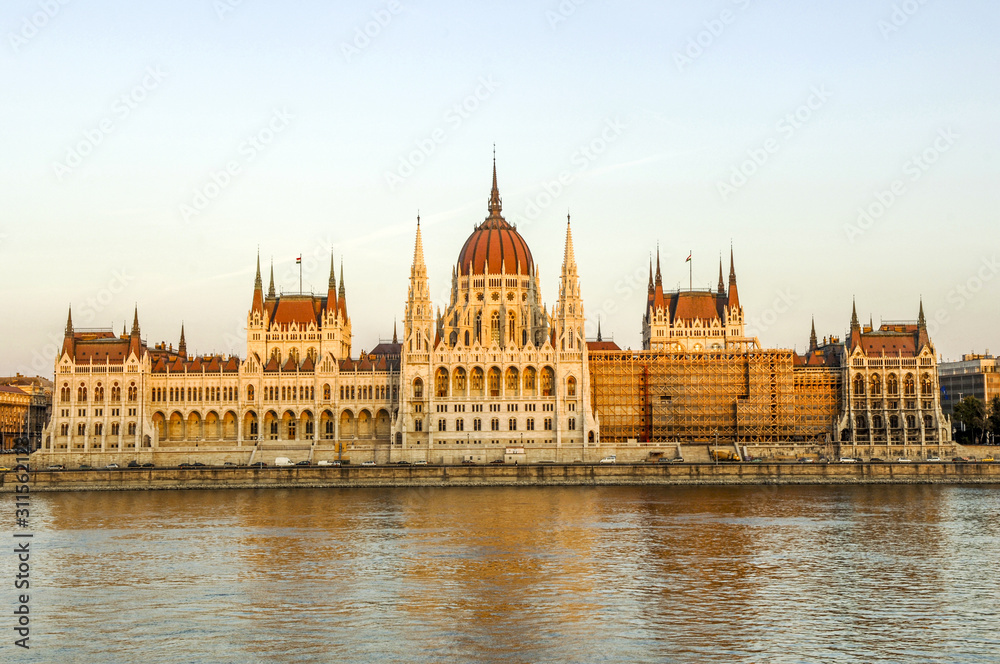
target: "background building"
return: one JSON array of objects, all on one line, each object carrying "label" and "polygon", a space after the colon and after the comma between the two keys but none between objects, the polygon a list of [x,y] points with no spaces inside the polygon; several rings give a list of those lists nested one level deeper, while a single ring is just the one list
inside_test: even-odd
[{"label": "background building", "polygon": [[938,365],[939,378],[941,387],[942,410],[949,415],[953,414],[955,405],[964,397],[974,396],[988,406],[993,397],[1000,396],[1000,362],[988,352],[984,354],[964,354],[961,361],[943,362]]}]

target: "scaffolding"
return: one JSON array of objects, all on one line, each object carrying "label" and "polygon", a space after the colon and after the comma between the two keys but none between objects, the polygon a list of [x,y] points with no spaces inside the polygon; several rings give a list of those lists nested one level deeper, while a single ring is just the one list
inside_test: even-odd
[{"label": "scaffolding", "polygon": [[839,409],[839,370],[812,368],[802,373],[795,367],[791,350],[730,349],[691,352],[637,351],[591,351],[589,357],[592,403],[601,421],[601,439],[608,442],[739,442],[743,443],[778,442],[823,438],[832,428]]}]

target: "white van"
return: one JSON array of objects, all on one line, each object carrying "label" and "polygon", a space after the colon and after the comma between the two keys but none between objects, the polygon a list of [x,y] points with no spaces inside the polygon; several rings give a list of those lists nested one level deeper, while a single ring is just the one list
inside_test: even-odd
[{"label": "white van", "polygon": [[276,466],[283,467],[292,466],[294,465],[288,457],[276,457],[274,464]]}]

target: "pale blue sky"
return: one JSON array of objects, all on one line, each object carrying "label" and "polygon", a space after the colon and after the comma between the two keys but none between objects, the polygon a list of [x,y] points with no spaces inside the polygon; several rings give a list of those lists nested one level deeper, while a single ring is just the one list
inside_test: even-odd
[{"label": "pale blue sky", "polygon": [[[547,305],[556,299],[567,208],[571,213],[586,310],[623,347],[639,347],[648,256],[659,241],[666,286],[688,286],[687,252],[692,251],[695,286],[715,285],[719,255],[734,247],[741,296],[752,330],[766,347],[805,347],[812,314],[819,334],[844,334],[855,295],[862,319],[914,319],[922,295],[937,349],[948,360],[969,351],[1000,350],[1000,232],[997,227],[1000,126],[1000,7],[988,1],[698,2],[365,2],[351,3],[184,0],[167,3],[9,1],[0,8],[0,202],[0,255],[8,302],[0,327],[0,372],[50,373],[70,303],[78,326],[121,326],[138,303],[144,337],[175,342],[183,319],[191,350],[240,353],[258,244],[265,267],[273,255],[279,289],[298,290],[294,256],[306,255],[305,288],[325,289],[330,247],[344,262],[355,354],[388,336],[404,308],[416,210],[421,211],[432,292],[446,296],[451,268],[467,235],[485,217],[494,141],[505,214],[521,230],[539,266]],[[399,182],[387,176],[428,140],[435,148]],[[742,183],[732,172],[754,156],[763,163]],[[566,172],[569,183],[549,201],[544,186]],[[878,213],[882,216],[858,224],[859,207]],[[584,157],[578,148],[594,143],[600,154]],[[196,211],[199,190],[213,198]],[[355,42],[367,25],[373,37]]]}]

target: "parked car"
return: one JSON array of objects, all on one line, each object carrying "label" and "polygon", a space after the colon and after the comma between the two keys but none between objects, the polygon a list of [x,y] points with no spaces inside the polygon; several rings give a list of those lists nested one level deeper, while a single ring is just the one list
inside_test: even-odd
[{"label": "parked car", "polygon": [[912,460],[908,458],[904,457],[899,457],[895,459],[896,464],[897,463],[908,463],[912,462]]},{"label": "parked car", "polygon": [[105,467],[105,468],[110,469],[117,469],[121,467],[116,463],[112,462],[113,463],[108,463]]},{"label": "parked car", "polygon": [[604,464],[616,464],[616,455],[610,455],[600,459],[599,463]]},{"label": "parked car", "polygon": [[317,466],[340,466],[341,462],[338,460],[321,460],[317,462]]},{"label": "parked car", "polygon": [[223,465],[225,467],[234,467],[238,465],[236,463],[227,461],[228,462],[224,462]]},{"label": "parked car", "polygon": [[394,463],[396,463],[396,465],[411,465],[411,463],[409,461],[405,460],[400,460]]},{"label": "parked car", "polygon": [[294,465],[301,466],[310,466],[311,462],[308,460],[303,460],[298,462]]},{"label": "parked car", "polygon": [[61,464],[52,464],[47,467],[47,469],[52,470],[60,470],[65,469],[65,466]]},{"label": "parked car", "polygon": [[427,461],[422,459],[418,459],[420,460],[413,461],[414,465],[427,465]]},{"label": "parked car", "polygon": [[143,468],[151,468],[155,467],[153,463],[152,462],[142,463],[141,466]]},{"label": "parked car", "polygon": [[360,464],[363,466],[375,466],[377,465],[375,461],[364,461]]},{"label": "parked car", "polygon": [[505,460],[501,458],[502,459],[496,459],[488,463],[491,463],[489,464],[500,465],[505,464]]},{"label": "parked car", "polygon": [[969,458],[961,456],[957,456],[952,458],[952,462],[959,463],[969,462]]},{"label": "parked car", "polygon": [[267,467],[267,463],[262,461],[258,461],[251,464],[250,463],[250,467],[259,468]]},{"label": "parked car", "polygon": [[88,470],[92,469],[92,466],[88,464],[81,464],[78,468],[82,470]]},{"label": "parked car", "polygon": [[926,459],[927,462],[941,462],[942,460],[939,456],[933,455],[935,456],[931,456]]},{"label": "parked car", "polygon": [[873,457],[869,459],[869,463],[883,463],[884,459],[877,457]]},{"label": "parked car", "polygon": [[140,467],[140,464],[135,460],[130,460],[132,461],[128,462],[127,467],[132,468],[136,468]]},{"label": "parked car", "polygon": [[845,463],[856,463],[856,459],[852,457],[841,457],[838,462]]}]

